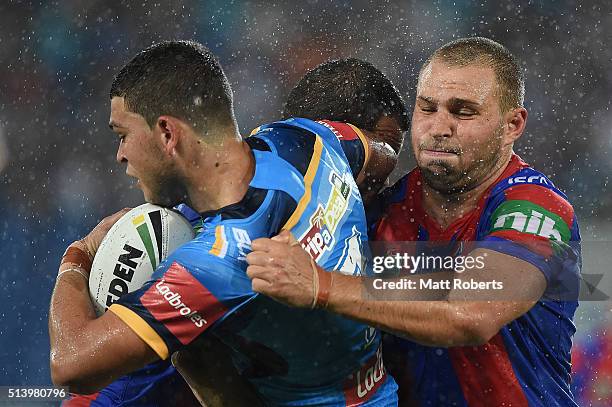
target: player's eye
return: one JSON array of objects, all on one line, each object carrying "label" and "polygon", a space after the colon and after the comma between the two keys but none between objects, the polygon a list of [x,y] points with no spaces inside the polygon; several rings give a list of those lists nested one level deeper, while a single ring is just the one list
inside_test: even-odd
[{"label": "player's eye", "polygon": [[424,105],[426,106],[421,106],[420,109],[423,113],[424,112],[428,113],[437,111],[437,110],[434,106],[428,105]]},{"label": "player's eye", "polygon": [[476,113],[474,110],[465,108],[463,108],[458,110],[457,110],[455,114],[456,114],[459,116],[466,117],[470,117],[476,115]]}]

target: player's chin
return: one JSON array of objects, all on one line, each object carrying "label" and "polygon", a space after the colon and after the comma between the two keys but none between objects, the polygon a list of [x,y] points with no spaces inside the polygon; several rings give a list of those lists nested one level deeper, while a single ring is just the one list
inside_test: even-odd
[{"label": "player's chin", "polygon": [[172,208],[184,202],[184,200],[177,197],[160,196],[156,194],[148,193],[144,190],[143,190],[145,202],[168,208]]},{"label": "player's chin", "polygon": [[419,166],[422,171],[426,171],[433,175],[443,177],[456,172],[456,164],[443,159],[435,159],[433,160],[423,160],[419,161]]}]

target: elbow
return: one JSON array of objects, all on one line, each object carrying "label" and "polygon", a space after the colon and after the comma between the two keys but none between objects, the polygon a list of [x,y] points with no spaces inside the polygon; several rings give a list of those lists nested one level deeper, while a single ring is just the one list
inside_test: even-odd
[{"label": "elbow", "polygon": [[74,390],[75,385],[77,380],[74,374],[74,370],[67,364],[57,358],[52,358],[51,360],[50,367],[51,379],[54,385],[64,387],[69,387],[71,392],[79,392]]},{"label": "elbow", "polygon": [[51,381],[52,379],[53,384],[57,386],[68,387],[71,393],[82,394],[93,394],[100,390],[100,388],[92,383],[89,383],[79,371],[77,367],[65,362],[52,357],[50,365]]},{"label": "elbow", "polygon": [[460,316],[454,320],[453,327],[454,335],[450,335],[450,343],[446,346],[480,346],[489,342],[499,331],[500,327],[497,326],[496,321],[485,321],[481,319],[468,316],[464,317]]},{"label": "elbow", "polygon": [[58,356],[52,354],[50,360],[50,371],[52,383],[57,386],[69,386],[71,379],[70,373],[70,369],[66,365]]}]

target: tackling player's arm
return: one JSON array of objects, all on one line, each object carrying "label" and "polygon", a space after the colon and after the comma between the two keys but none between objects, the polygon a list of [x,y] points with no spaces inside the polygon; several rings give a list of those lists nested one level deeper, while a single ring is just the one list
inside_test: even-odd
[{"label": "tackling player's arm", "polygon": [[[485,249],[476,249],[470,256],[487,256],[487,266],[481,270],[459,274],[435,273],[432,278],[443,280],[457,278],[463,281],[494,281],[502,282],[508,301],[491,300],[491,292],[480,294],[488,298],[488,302],[475,296],[473,291],[450,289],[445,299],[426,302],[427,294],[420,290],[402,290],[404,301],[369,299],[364,295],[366,286],[373,283],[366,277],[347,276],[333,271],[333,283],[322,289],[330,289],[326,304],[317,304],[335,313],[408,338],[421,344],[433,346],[453,346],[485,344],[506,324],[528,311],[542,295],[546,286],[546,281],[542,273],[532,264],[508,255]],[[299,245],[295,245],[287,231],[272,239],[258,239],[253,242],[253,252],[246,257],[250,265],[247,272],[252,279],[254,291],[259,292],[291,305],[309,307],[313,302],[313,269],[308,255]],[[418,288],[422,275],[403,277],[414,282]],[[512,300],[511,293],[520,293],[520,300]]]},{"label": "tackling player's arm", "polygon": [[[455,346],[487,343],[505,324],[528,312],[542,296],[550,281],[562,281],[557,274],[563,272],[566,263],[572,263],[579,256],[572,242],[579,238],[573,209],[567,200],[556,192],[541,185],[518,185],[503,191],[504,198],[494,210],[487,235],[469,255],[474,258],[485,257],[484,268],[472,268],[461,273],[436,274],[434,278],[465,282],[497,282],[503,288],[497,291],[487,290],[482,291],[450,288],[444,301],[413,301],[423,299],[423,292],[419,290],[402,290],[404,301],[382,301],[363,298],[364,285],[372,283],[362,278],[332,273],[331,284],[324,286],[327,308],[337,313],[407,337],[422,344],[438,346]],[[247,271],[252,279],[254,290],[293,305],[306,306],[312,304],[313,271],[307,254],[285,233],[273,239],[261,239],[253,242],[253,252],[247,256],[250,266]],[[514,216],[530,219],[533,214],[546,219],[546,227],[542,226],[539,232],[518,231],[514,225]],[[423,276],[402,277],[414,280],[417,288]],[[576,289],[569,280],[565,288],[572,292]]]},{"label": "tackling player's arm", "polygon": [[157,354],[130,328],[114,314],[108,312],[97,319],[89,296],[88,283],[89,270],[86,263],[91,263],[91,252],[95,253],[100,241],[112,224],[127,212],[125,210],[103,220],[84,240],[73,243],[60,267],[54,291],[52,296],[49,317],[49,331],[51,344],[50,361],[52,379],[55,384],[69,386],[72,392],[84,394],[92,393],[106,386],[119,377],[158,359]]}]

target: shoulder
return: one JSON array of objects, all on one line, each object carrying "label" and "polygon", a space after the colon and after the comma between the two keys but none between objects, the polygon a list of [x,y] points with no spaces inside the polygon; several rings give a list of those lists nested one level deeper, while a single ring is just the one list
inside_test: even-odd
[{"label": "shoulder", "polygon": [[489,210],[494,209],[490,216],[498,219],[503,215],[522,214],[527,217],[536,216],[550,217],[556,221],[562,221],[570,230],[575,222],[575,211],[568,198],[563,192],[556,188],[552,181],[541,173],[530,167],[526,167],[499,181],[492,191],[489,201]]}]

